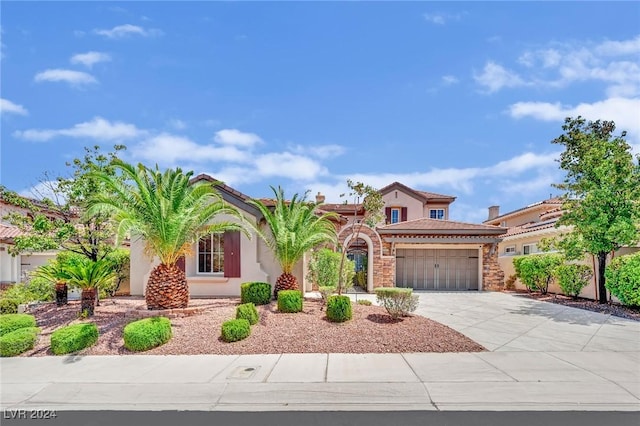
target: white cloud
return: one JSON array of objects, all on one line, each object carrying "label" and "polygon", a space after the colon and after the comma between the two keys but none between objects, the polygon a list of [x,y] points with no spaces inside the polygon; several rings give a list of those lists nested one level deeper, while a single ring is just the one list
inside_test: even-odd
[{"label": "white cloud", "polygon": [[620,41],[606,41],[599,44],[595,49],[596,52],[602,55],[613,56],[636,55],[640,53],[640,35],[633,39]]},{"label": "white cloud", "polygon": [[306,145],[295,145],[290,148],[294,153],[304,155],[309,155],[316,158],[323,159],[334,158],[342,155],[346,152],[346,148],[340,145],[334,144],[329,144],[325,145],[310,146]]},{"label": "white cloud", "polygon": [[615,122],[618,130],[626,130],[629,137],[637,143],[640,139],[640,122],[638,116],[640,109],[640,98],[631,99],[619,98],[610,98],[603,101],[591,103],[582,103],[575,106],[563,105],[559,103],[533,102],[519,102],[510,106],[508,112],[515,119],[529,117],[544,121],[554,121],[561,122],[567,117],[574,117],[581,116],[588,120],[611,120]]},{"label": "white cloud", "polygon": [[6,99],[0,98],[0,114],[11,114],[24,115],[28,115],[28,111],[21,105],[16,104]]},{"label": "white cloud", "polygon": [[255,159],[254,167],[258,175],[265,177],[283,177],[298,180],[311,180],[316,178],[320,175],[327,173],[327,170],[319,163],[307,157],[287,152],[281,153],[271,153],[260,155]]},{"label": "white cloud", "polygon": [[93,65],[100,62],[106,62],[111,61],[111,56],[108,54],[103,52],[89,51],[90,52],[79,54],[74,54],[70,59],[71,64],[81,64],[91,69]]},{"label": "white cloud", "polygon": [[46,198],[60,205],[64,204],[66,202],[66,198],[59,192],[57,190],[59,183],[57,180],[44,180],[31,187],[18,192],[20,196],[41,200]]},{"label": "white cloud", "polygon": [[483,87],[486,93],[493,93],[498,91],[505,87],[512,88],[526,85],[527,83],[516,73],[494,62],[490,61],[485,64],[484,70],[480,74],[474,73],[474,80]]},{"label": "white cloud", "polygon": [[21,131],[17,131],[13,133],[15,137],[32,141],[43,142],[61,136],[75,138],[85,138],[103,141],[115,141],[135,138],[145,134],[145,131],[139,129],[134,125],[121,122],[111,122],[101,117],[95,117],[91,121],[77,124],[68,129],[46,129],[42,130],[36,129],[32,129]]},{"label": "white cloud", "polygon": [[183,130],[187,128],[187,124],[183,120],[177,119],[170,119],[168,123],[169,126],[177,130]]},{"label": "white cloud", "polygon": [[236,129],[224,129],[215,133],[214,140],[216,142],[225,145],[231,145],[243,147],[251,147],[255,145],[263,142],[261,138],[257,135],[253,133],[248,133],[242,132]]},{"label": "white cloud", "polygon": [[35,75],[34,80],[36,82],[42,82],[46,81],[53,82],[65,82],[75,86],[99,83],[93,76],[88,73],[64,69],[48,69]]},{"label": "white cloud", "polygon": [[122,25],[116,26],[111,29],[95,29],[92,31],[96,34],[101,35],[107,38],[112,39],[121,39],[136,35],[144,37],[149,37],[158,36],[162,34],[161,30],[155,29],[146,29],[142,27],[130,24],[126,24]]},{"label": "white cloud", "polygon": [[200,145],[186,137],[173,135],[166,133],[162,133],[141,142],[141,143],[130,149],[132,156],[139,161],[147,161],[169,166],[174,166],[186,162],[192,163],[215,162],[239,162],[243,163],[249,161],[251,157],[248,152],[240,150],[233,146]]},{"label": "white cloud", "polygon": [[442,77],[442,81],[445,86],[448,86],[459,83],[459,79],[452,75],[446,75]]},{"label": "white cloud", "polygon": [[462,14],[453,14],[434,12],[436,13],[427,13],[423,14],[424,19],[428,22],[438,25],[444,25],[450,21],[458,21],[462,19]]}]

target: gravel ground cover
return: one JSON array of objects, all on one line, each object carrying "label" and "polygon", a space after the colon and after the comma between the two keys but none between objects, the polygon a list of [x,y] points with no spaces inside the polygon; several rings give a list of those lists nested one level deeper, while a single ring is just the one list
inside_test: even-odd
[{"label": "gravel ground cover", "polygon": [[[258,324],[252,326],[252,333],[247,339],[232,343],[223,342],[219,336],[222,322],[235,317],[235,309],[239,302],[239,298],[217,298],[213,299],[192,299],[189,306],[201,308],[201,312],[191,316],[171,318],[173,336],[169,343],[143,353],[156,355],[302,353],[389,353],[412,352],[469,352],[484,351],[483,347],[455,330],[427,318],[415,315],[394,321],[382,307],[353,304],[353,320],[338,324],[327,321],[320,302],[314,299],[305,299],[303,311],[295,314],[278,313],[276,302],[257,307],[260,317]],[[122,333],[124,326],[135,319],[125,315],[133,309],[144,309],[144,299],[132,297],[119,297],[102,301],[95,311],[95,316],[89,319],[78,318],[79,307],[78,302],[71,302],[66,306],[58,307],[53,303],[40,305],[31,309],[42,332],[34,349],[27,352],[21,356],[39,356],[52,355],[49,345],[51,332],[60,326],[87,321],[95,322],[99,326],[100,336],[97,344],[78,353],[82,355],[108,355],[135,354],[124,348]]]}]

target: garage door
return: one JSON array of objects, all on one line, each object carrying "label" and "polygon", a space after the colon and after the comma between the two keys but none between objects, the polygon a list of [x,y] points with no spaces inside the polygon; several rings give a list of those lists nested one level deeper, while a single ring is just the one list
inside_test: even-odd
[{"label": "garage door", "polygon": [[397,249],[396,254],[396,286],[412,288],[418,290],[441,290],[445,291],[478,290],[478,251],[471,249]]}]

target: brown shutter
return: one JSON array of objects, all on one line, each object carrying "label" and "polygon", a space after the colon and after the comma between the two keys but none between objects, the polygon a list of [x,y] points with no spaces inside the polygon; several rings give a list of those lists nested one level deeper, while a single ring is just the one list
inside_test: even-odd
[{"label": "brown shutter", "polygon": [[224,277],[237,278],[241,276],[241,261],[240,238],[240,231],[228,231],[224,233]]},{"label": "brown shutter", "polygon": [[185,256],[180,256],[182,257],[179,257],[176,263],[176,266],[183,272],[187,271],[186,270],[185,265]]},{"label": "brown shutter", "polygon": [[407,221],[407,207],[402,207],[401,210],[401,221],[403,222]]},{"label": "brown shutter", "polygon": [[385,223],[388,224],[391,222],[391,209],[390,207],[386,207],[385,210],[385,217],[386,215]]}]

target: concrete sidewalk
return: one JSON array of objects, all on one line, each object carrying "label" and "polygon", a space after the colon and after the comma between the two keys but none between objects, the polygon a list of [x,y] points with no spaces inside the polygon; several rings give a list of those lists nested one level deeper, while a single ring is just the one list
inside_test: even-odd
[{"label": "concrete sidewalk", "polygon": [[[350,354],[309,354],[166,356],[88,356],[10,358],[0,359],[0,405],[2,409],[111,410],[226,410],[248,411],[315,410],[564,410],[640,411],[640,323],[501,293],[420,293],[420,305],[416,313],[436,320],[457,330],[485,346],[490,352],[468,353]],[[357,297],[374,300],[375,296],[364,294]]]},{"label": "concrete sidewalk", "polygon": [[112,410],[228,410],[251,411],[286,410],[613,410],[640,411],[640,355],[634,352],[559,352],[539,353],[517,352],[484,352],[480,353],[348,354],[301,354],[218,356],[108,356],[11,358],[0,361],[2,380],[1,409]]}]

